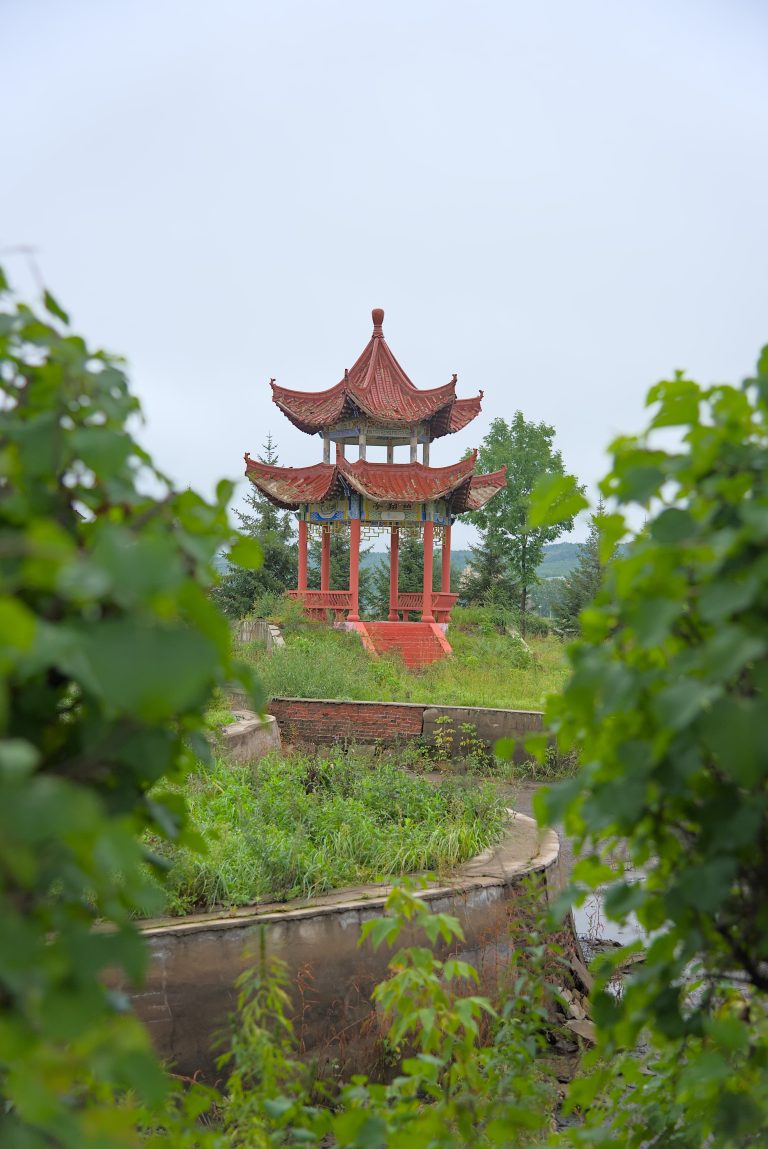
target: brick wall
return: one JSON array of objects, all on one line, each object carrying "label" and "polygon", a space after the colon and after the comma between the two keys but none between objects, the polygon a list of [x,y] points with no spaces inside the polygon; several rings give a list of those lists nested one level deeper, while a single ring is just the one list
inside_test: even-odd
[{"label": "brick wall", "polygon": [[[273,698],[267,709],[276,718],[284,743],[330,744],[341,742],[368,744],[378,741],[385,745],[392,745],[423,735],[428,741],[432,739],[437,719],[443,716],[451,717],[456,729],[463,723],[473,723],[479,736],[490,745],[499,737],[510,736],[522,739],[526,733],[542,730],[542,712],[443,706],[439,707],[417,704],[285,698]],[[521,743],[515,755],[517,759],[526,757]]]},{"label": "brick wall", "polygon": [[411,704],[304,699],[274,698],[267,709],[277,720],[284,742],[328,743],[345,742],[372,743],[379,740],[388,745],[421,735],[425,706]]}]

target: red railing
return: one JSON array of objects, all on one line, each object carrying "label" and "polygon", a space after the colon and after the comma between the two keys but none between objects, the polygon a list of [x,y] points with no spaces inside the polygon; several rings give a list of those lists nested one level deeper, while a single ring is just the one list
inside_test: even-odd
[{"label": "red railing", "polygon": [[[351,609],[351,592],[347,590],[331,590],[327,591],[309,590],[302,592],[296,590],[288,592],[290,598],[303,600],[305,611],[310,617],[324,619],[329,611],[339,620]],[[458,599],[458,595],[444,592],[433,592],[431,603],[433,616],[437,622],[447,623],[450,619],[450,614]],[[423,597],[421,593],[400,593],[398,597],[398,613],[422,613]]]},{"label": "red railing", "polygon": [[347,590],[331,590],[327,591],[313,590],[301,591],[296,590],[288,592],[289,597],[303,601],[306,613],[313,618],[325,618],[328,611],[332,611],[337,619],[343,618],[345,612],[351,609],[351,592]]},{"label": "red railing", "polygon": [[[431,602],[433,616],[439,622],[449,622],[450,614],[458,599],[458,595],[445,592],[433,592]],[[423,605],[423,595],[419,593],[400,593],[398,597],[398,612],[421,612]]]}]

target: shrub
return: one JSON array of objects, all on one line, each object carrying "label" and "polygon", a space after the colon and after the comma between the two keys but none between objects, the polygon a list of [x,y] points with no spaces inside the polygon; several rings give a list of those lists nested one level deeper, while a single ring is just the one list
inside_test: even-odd
[{"label": "shrub", "polygon": [[[768,347],[761,357],[757,376],[738,387],[719,385],[704,389],[680,375],[653,388],[647,401],[657,409],[645,434],[613,444],[613,469],[601,487],[603,495],[648,521],[633,537],[620,510],[601,521],[603,560],[627,534],[630,540],[608,568],[604,587],[581,617],[582,639],[570,649],[572,675],[560,697],[551,699],[549,715],[561,746],[578,752],[584,764],[578,778],[551,792],[542,805],[549,819],[563,819],[583,856],[573,874],[581,893],[606,883],[605,912],[620,922],[633,913],[649,935],[641,971],[628,980],[620,1001],[604,992],[594,1002],[603,1037],[601,1070],[573,1091],[574,1103],[592,1106],[584,1143],[597,1133],[621,1145],[740,1146],[763,1144],[768,1123],[768,886],[768,753]],[[642,1033],[650,1044],[653,1078],[639,1073],[633,1046]],[[599,985],[605,990],[621,953],[603,964]],[[615,857],[646,872],[641,883]]]},{"label": "shrub", "polygon": [[[120,363],[70,332],[65,313],[48,293],[43,315],[13,301],[0,271],[0,865],[0,1144],[35,1149],[44,1145],[97,1149],[138,1143],[137,1125],[156,1116],[169,1084],[150,1052],[147,1036],[101,979],[106,967],[121,969],[130,981],[139,979],[147,957],[132,918],[158,901],[145,869],[155,863],[139,840],[146,827],[162,840],[185,840],[184,803],[155,786],[160,777],[183,773],[193,754],[206,752],[203,712],[217,685],[238,679],[258,706],[252,675],[231,658],[228,626],[207,600],[215,555],[233,538],[225,515],[232,484],[220,483],[212,505],[190,490],[176,492],[130,435],[139,410]],[[98,918],[112,928],[95,933]],[[169,1110],[162,1121],[176,1124]]]}]

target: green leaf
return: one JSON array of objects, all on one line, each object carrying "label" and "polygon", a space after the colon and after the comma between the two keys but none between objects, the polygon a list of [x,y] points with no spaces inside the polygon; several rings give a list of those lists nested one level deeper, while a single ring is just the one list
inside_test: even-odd
[{"label": "green leaf", "polygon": [[35,615],[20,601],[9,596],[0,596],[0,647],[15,648],[16,651],[27,651],[32,645],[36,636],[37,622]]},{"label": "green leaf", "polygon": [[525,750],[534,759],[540,763],[544,762],[550,746],[550,736],[544,732],[533,732],[525,736],[524,743]]},{"label": "green leaf", "polygon": [[384,940],[390,945],[400,933],[400,926],[396,918],[378,918],[362,923],[359,944],[363,943],[369,936],[374,949],[378,949]]},{"label": "green leaf", "polygon": [[673,730],[681,730],[691,722],[708,704],[718,693],[717,688],[695,679],[683,679],[660,690],[654,701],[654,709],[659,721]]},{"label": "green leaf", "polygon": [[237,566],[255,570],[261,568],[263,561],[263,553],[261,547],[256,539],[242,535],[231,547],[228,557],[230,562]]},{"label": "green leaf", "polygon": [[51,293],[46,289],[43,295],[43,300],[46,310],[64,323],[69,325],[70,321],[69,315],[62,308]]},{"label": "green leaf", "polygon": [[383,1149],[387,1141],[387,1125],[381,1117],[373,1115],[365,1109],[351,1109],[336,1116],[333,1121],[333,1132],[339,1145],[351,1147],[351,1149]]},{"label": "green leaf", "polygon": [[588,508],[589,504],[575,477],[571,475],[548,474],[542,477],[538,482],[532,494],[528,517],[529,525],[534,528],[549,527],[570,520],[581,511]]},{"label": "green leaf", "polygon": [[603,565],[613,558],[618,546],[626,536],[628,528],[624,516],[618,513],[602,514],[597,519],[599,534],[599,560]]},{"label": "green leaf", "polygon": [[60,667],[80,681],[88,692],[100,698],[116,712],[136,714],[149,721],[158,721],[203,704],[211,679],[211,668],[214,652],[212,644],[195,630],[178,627],[146,627],[128,618],[73,630],[73,644],[59,655]]},{"label": "green leaf", "polygon": [[136,452],[136,448],[131,437],[127,433],[105,426],[80,426],[70,433],[69,442],[76,456],[98,476],[119,472],[123,467],[130,456]]},{"label": "green leaf", "polygon": [[514,758],[515,749],[517,744],[515,739],[511,737],[504,737],[496,741],[494,745],[494,756],[503,761],[510,761]]},{"label": "green leaf", "polygon": [[699,420],[699,414],[702,392],[698,385],[679,374],[674,380],[661,382],[650,390],[646,399],[646,406],[659,402],[660,406],[651,423],[652,428],[697,424]]},{"label": "green leaf", "polygon": [[689,512],[678,508],[668,508],[660,513],[652,522],[650,528],[651,535],[656,541],[666,545],[675,545],[694,536],[697,529],[696,524]]}]

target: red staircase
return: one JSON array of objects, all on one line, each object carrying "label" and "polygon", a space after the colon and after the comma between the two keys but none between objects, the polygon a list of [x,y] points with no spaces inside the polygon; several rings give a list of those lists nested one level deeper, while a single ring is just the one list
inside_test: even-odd
[{"label": "red staircase", "polygon": [[368,649],[372,647],[376,654],[394,652],[398,653],[407,667],[414,668],[425,666],[446,656],[451,653],[451,648],[439,626],[423,622],[366,622],[356,624],[355,628],[360,633],[364,644]]}]

